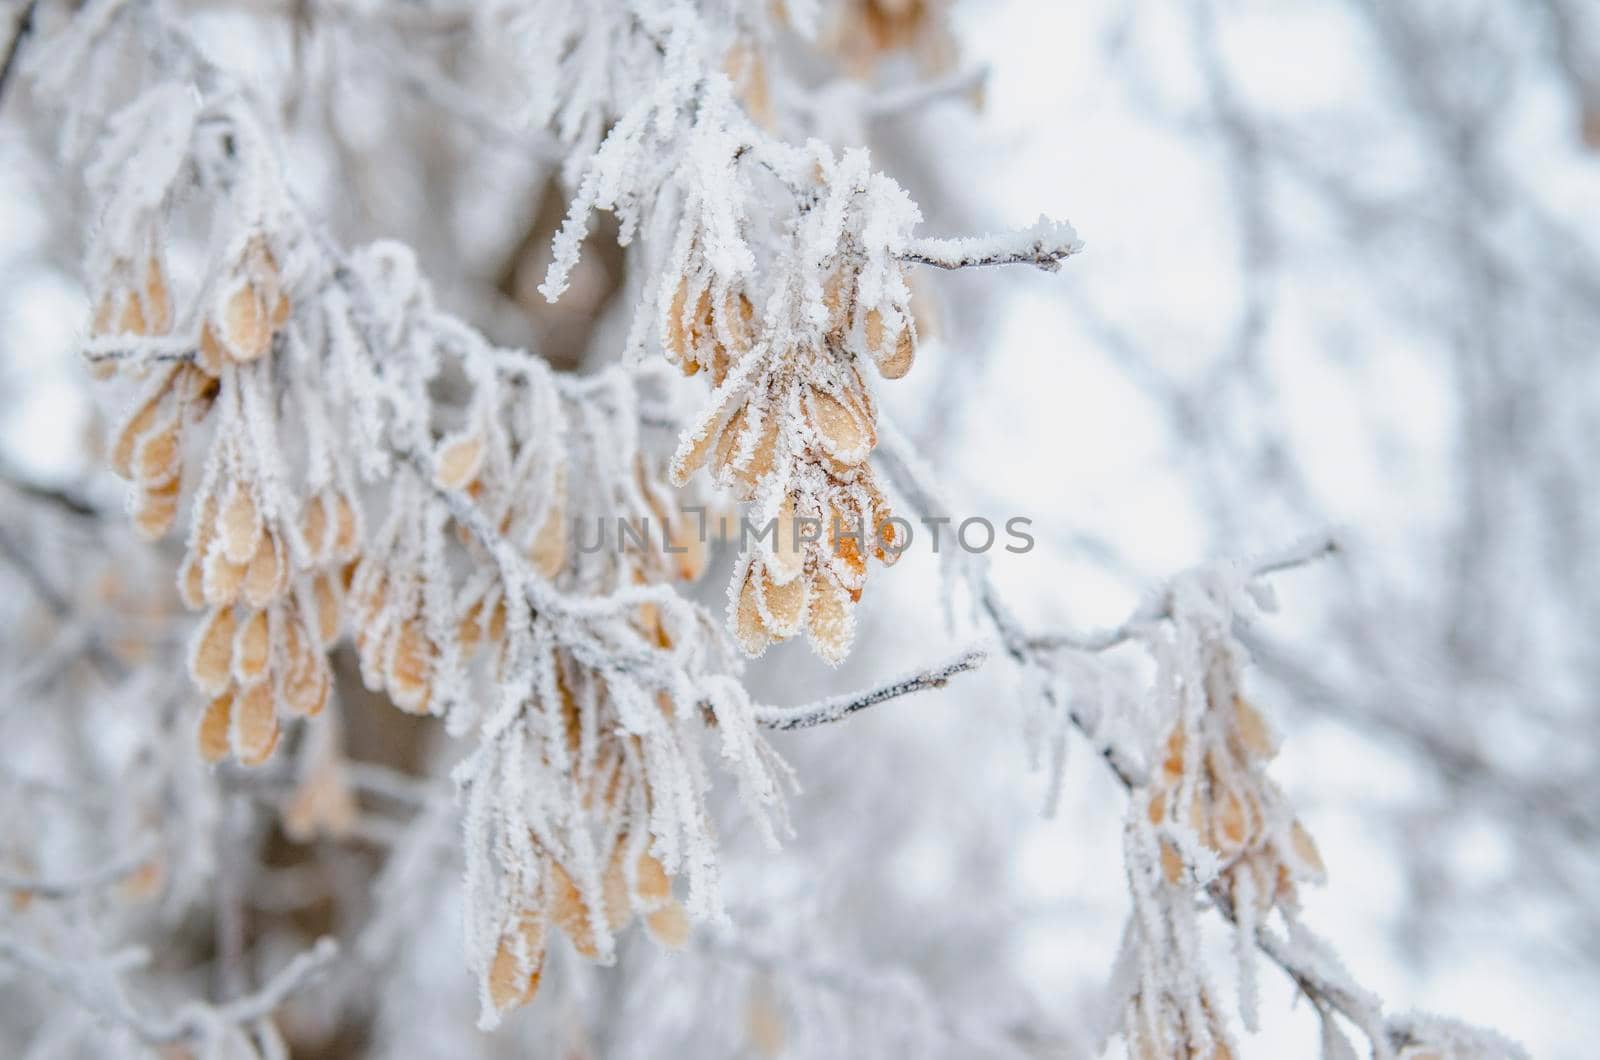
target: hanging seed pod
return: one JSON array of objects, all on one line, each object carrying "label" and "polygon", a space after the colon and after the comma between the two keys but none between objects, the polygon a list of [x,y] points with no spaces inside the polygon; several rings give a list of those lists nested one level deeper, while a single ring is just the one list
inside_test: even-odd
[{"label": "hanging seed pod", "polygon": [[825,452],[836,460],[849,465],[862,464],[876,443],[875,435],[869,423],[864,422],[838,398],[819,388],[811,387],[806,408],[808,422],[815,432]]},{"label": "hanging seed pod", "polygon": [[693,375],[699,368],[698,362],[689,356],[688,334],[684,322],[688,293],[688,278],[683,276],[679,282],[663,323],[663,340],[670,360],[681,365],[685,375]]},{"label": "hanging seed pod", "polygon": [[1295,820],[1290,827],[1290,841],[1293,853],[1305,871],[1307,878],[1320,879],[1326,876],[1326,868],[1314,839],[1309,832],[1299,820]]},{"label": "hanging seed pod", "polygon": [[429,703],[431,687],[432,646],[427,637],[420,619],[413,618],[401,624],[391,646],[385,675],[387,688],[396,705],[408,712],[418,714],[426,713]]},{"label": "hanging seed pod", "polygon": [[598,958],[598,949],[589,910],[578,887],[561,864],[552,860],[549,914],[550,920],[568,936],[577,952],[591,960]]},{"label": "hanging seed pod", "polygon": [[219,762],[228,755],[230,748],[230,725],[233,692],[227,691],[212,700],[203,711],[197,733],[198,746],[202,758],[209,763]]},{"label": "hanging seed pod", "polygon": [[886,352],[877,356],[875,361],[882,376],[890,380],[897,380],[907,375],[913,365],[915,357],[915,340],[912,330],[909,325],[902,329]]},{"label": "hanging seed pod", "polygon": [[436,459],[434,479],[436,485],[443,489],[454,490],[464,489],[478,477],[484,464],[487,448],[482,438],[476,435],[463,435],[448,440],[440,447]]},{"label": "hanging seed pod", "polygon": [[290,714],[308,717],[317,716],[325,708],[331,688],[331,680],[325,660],[319,655],[315,655],[296,667],[284,685],[282,692],[285,708]]},{"label": "hanging seed pod", "polygon": [[194,640],[189,659],[190,676],[196,686],[213,696],[220,695],[230,684],[233,664],[233,647],[236,628],[236,620],[232,607],[221,607],[211,612],[202,624]]},{"label": "hanging seed pod", "polygon": [[717,422],[712,422],[705,427],[704,433],[692,438],[686,433],[681,440],[670,470],[669,479],[674,486],[681,487],[687,484],[691,476],[703,466],[716,447],[721,436]]},{"label": "hanging seed pod", "polygon": [[798,577],[781,584],[775,581],[763,565],[761,574],[762,602],[764,606],[764,617],[774,637],[782,639],[792,636],[800,631],[806,619],[807,581]]},{"label": "hanging seed pod", "polygon": [[1276,752],[1276,742],[1269,725],[1253,705],[1241,697],[1234,697],[1234,723],[1240,742],[1248,754],[1260,760],[1270,759]]},{"label": "hanging seed pod", "polygon": [[230,731],[230,741],[234,754],[242,765],[253,766],[265,762],[275,748],[280,732],[269,682],[262,681],[239,692],[233,701]]},{"label": "hanging seed pod", "polygon": [[137,293],[129,291],[123,298],[122,311],[117,324],[117,330],[120,334],[142,336],[149,333],[149,326],[143,306]]},{"label": "hanging seed pod", "polygon": [[352,501],[341,492],[333,495],[334,556],[340,561],[348,563],[357,557],[359,546],[357,515]]},{"label": "hanging seed pod", "polygon": [[640,908],[650,910],[658,908],[671,900],[671,882],[659,860],[647,852],[640,855],[636,864],[636,886],[634,897]]},{"label": "hanging seed pod", "polygon": [[236,634],[231,655],[233,676],[240,686],[251,686],[262,680],[266,675],[270,654],[270,629],[268,611],[259,610],[252,613],[239,627]]},{"label": "hanging seed pod", "polygon": [[172,312],[170,294],[159,257],[151,254],[146,263],[143,294],[145,315],[150,334],[157,335],[165,334],[170,330],[172,322]]},{"label": "hanging seed pod", "polygon": [[251,362],[261,357],[271,345],[272,326],[265,297],[255,284],[247,279],[241,279],[227,296],[222,310],[220,332],[225,350],[233,360],[243,363]]},{"label": "hanging seed pod", "polygon": [[657,943],[672,949],[681,949],[686,945],[689,935],[689,922],[683,906],[674,902],[647,915],[646,924],[649,934]]},{"label": "hanging seed pod", "polygon": [[180,489],[180,480],[175,476],[168,482],[147,487],[139,495],[135,505],[133,524],[136,531],[147,540],[154,540],[166,534],[171,528],[176,518]]},{"label": "hanging seed pod", "polygon": [[311,584],[312,598],[315,609],[318,641],[323,648],[330,648],[338,638],[341,624],[341,590],[332,576],[327,572],[321,572],[313,577]]},{"label": "hanging seed pod", "polygon": [[326,496],[320,492],[303,501],[300,531],[312,564],[322,564],[329,559],[333,544]]},{"label": "hanging seed pod", "polygon": [[140,483],[148,486],[169,483],[179,475],[181,469],[180,454],[180,423],[177,415],[172,415],[162,422],[153,426],[140,438],[134,463],[134,478]]},{"label": "hanging seed pod", "polygon": [[264,529],[258,540],[257,548],[247,567],[242,583],[242,595],[251,606],[261,608],[278,599],[287,591],[290,569],[287,556],[281,542],[276,535],[269,530]]},{"label": "hanging seed pod", "polygon": [[230,485],[226,500],[218,514],[217,533],[223,553],[231,564],[246,565],[257,551],[262,525],[257,506],[249,488],[239,480],[234,480]]},{"label": "hanging seed pod", "polygon": [[809,637],[819,656],[832,665],[841,662],[848,654],[854,631],[849,597],[845,590],[830,579],[820,574],[815,576],[810,587],[807,626]]},{"label": "hanging seed pod", "polygon": [[735,637],[746,654],[753,657],[762,653],[771,642],[772,634],[763,616],[759,596],[759,571],[753,564],[747,572],[735,605]]},{"label": "hanging seed pod", "polygon": [[169,367],[156,377],[146,389],[140,402],[121,426],[111,449],[110,462],[113,471],[124,479],[133,479],[134,461],[139,443],[147,432],[156,424],[163,400],[170,391],[177,368]]},{"label": "hanging seed pod", "polygon": [[530,1002],[537,992],[541,976],[545,950],[545,919],[543,911],[538,909],[524,909],[499,941],[489,972],[487,983],[490,1001],[496,1011],[502,1013]]},{"label": "hanging seed pod", "polygon": [[213,547],[202,563],[202,593],[204,601],[208,606],[217,607],[231,605],[238,599],[240,587],[247,569],[245,565],[231,562],[221,547]]}]

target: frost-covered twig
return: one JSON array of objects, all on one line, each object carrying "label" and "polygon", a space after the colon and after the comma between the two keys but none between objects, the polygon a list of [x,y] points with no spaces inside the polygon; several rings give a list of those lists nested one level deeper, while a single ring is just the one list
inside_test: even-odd
[{"label": "frost-covered twig", "polygon": [[1027,229],[996,235],[946,239],[928,238],[910,240],[895,256],[901,261],[932,266],[947,270],[1013,264],[1029,264],[1049,272],[1057,271],[1065,259],[1080,252],[1084,245],[1071,225],[1065,222],[1043,219]]},{"label": "frost-covered twig", "polygon": [[951,677],[980,667],[987,660],[987,652],[979,647],[969,647],[953,659],[941,665],[901,677],[869,690],[846,693],[801,706],[789,707],[760,706],[755,709],[755,719],[765,727],[777,730],[801,729],[838,721],[856,712],[902,696],[926,690],[945,687]]},{"label": "frost-covered twig", "polygon": [[122,971],[145,960],[142,951],[132,950],[102,958],[74,962],[61,960],[22,940],[0,934],[0,959],[27,969],[99,1017],[121,1024],[148,1045],[167,1045],[210,1036],[220,1031],[254,1024],[276,1011],[288,998],[310,984],[337,959],[340,950],[334,939],[323,937],[310,949],[297,954],[259,989],[219,1005],[196,1001],[185,1003],[171,1016],[141,1011],[126,994],[120,978]]},{"label": "frost-covered twig", "polygon": [[[1122,645],[1137,637],[1142,629],[1172,616],[1172,590],[1168,587],[1152,595],[1121,623],[1101,631],[1083,634],[1058,632],[1028,636],[1026,644],[1030,650],[1044,652],[1063,650],[1083,652],[1102,652]],[[1251,581],[1313,562],[1337,552],[1340,548],[1338,537],[1330,531],[1300,539],[1237,565],[1247,581]]]}]

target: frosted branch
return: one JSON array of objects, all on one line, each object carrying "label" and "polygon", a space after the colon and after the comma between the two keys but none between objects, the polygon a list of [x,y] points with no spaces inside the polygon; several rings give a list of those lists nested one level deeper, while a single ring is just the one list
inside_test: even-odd
[{"label": "frosted branch", "polygon": [[859,711],[899,697],[927,690],[945,687],[954,675],[978,669],[987,659],[987,652],[979,647],[969,647],[953,659],[939,666],[890,681],[869,690],[847,693],[798,707],[759,707],[755,709],[756,720],[765,727],[777,730],[801,729],[838,721]]},{"label": "frosted branch", "polygon": [[1042,219],[1028,229],[996,235],[947,239],[927,238],[910,240],[895,256],[901,261],[932,266],[948,270],[1014,264],[1029,264],[1048,272],[1056,271],[1065,259],[1080,252],[1084,245],[1071,225],[1065,222]]},{"label": "frosted branch", "polygon": [[[1029,650],[1043,652],[1066,650],[1085,652],[1103,652],[1119,646],[1136,637],[1141,629],[1171,617],[1173,599],[1169,588],[1152,596],[1120,624],[1098,632],[1080,634],[1060,632],[1028,637],[1026,644]],[[1247,582],[1302,566],[1336,553],[1340,547],[1337,536],[1329,531],[1295,541],[1240,565]]]},{"label": "frosted branch", "polygon": [[28,970],[99,1017],[121,1024],[148,1045],[166,1045],[204,1037],[220,1027],[239,1026],[255,1023],[276,1011],[290,996],[304,988],[332,964],[340,952],[333,939],[323,937],[312,948],[295,956],[258,990],[221,1005],[192,1002],[185,1004],[175,1015],[165,1016],[143,1012],[127,997],[120,980],[120,970],[143,961],[143,952],[135,950],[80,963],[64,962],[17,938],[0,935],[0,959]]}]

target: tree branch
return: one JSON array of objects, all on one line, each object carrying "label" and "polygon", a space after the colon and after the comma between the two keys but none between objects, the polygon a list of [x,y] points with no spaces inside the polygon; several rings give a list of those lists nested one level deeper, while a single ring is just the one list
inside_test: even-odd
[{"label": "tree branch", "polygon": [[987,652],[979,647],[969,647],[953,659],[939,666],[890,681],[871,689],[838,695],[798,707],[761,706],[754,709],[756,720],[765,727],[777,730],[802,729],[838,721],[856,712],[905,695],[946,686],[950,678],[958,674],[978,669],[987,659]]},{"label": "tree branch", "polygon": [[1063,260],[1081,251],[1084,245],[1070,223],[1042,219],[1026,230],[997,235],[946,239],[935,238],[915,239],[908,242],[896,256],[899,260],[948,270],[1012,264],[1029,264],[1048,272],[1057,271]]}]

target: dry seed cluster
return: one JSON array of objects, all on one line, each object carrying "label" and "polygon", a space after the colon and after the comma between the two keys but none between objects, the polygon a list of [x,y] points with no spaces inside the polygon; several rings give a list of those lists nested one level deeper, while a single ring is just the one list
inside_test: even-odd
[{"label": "dry seed cluster", "polygon": [[[165,535],[175,522],[185,476],[185,441],[191,427],[218,420],[209,442],[208,472],[195,493],[191,537],[178,574],[179,594],[187,607],[206,612],[189,654],[191,678],[210,698],[198,730],[201,753],[213,762],[231,754],[246,765],[265,762],[278,742],[280,714],[310,716],[323,710],[331,684],[324,651],[340,630],[344,570],[357,554],[359,538],[355,505],[345,493],[328,490],[305,499],[296,528],[263,503],[260,478],[251,471],[252,441],[240,417],[212,415],[218,401],[232,399],[224,385],[238,382],[238,371],[270,371],[267,355],[290,316],[290,301],[265,238],[250,239],[200,320],[193,357],[157,365],[146,378],[132,411],[115,436],[110,455],[112,467],[135,485],[134,526],[148,538]],[[161,259],[152,253],[139,270],[118,262],[95,305],[95,336],[166,336],[173,327],[172,299]]]},{"label": "dry seed cluster", "polygon": [[752,302],[742,290],[718,289],[707,279],[681,278],[662,324],[666,356],[688,376],[706,370],[714,387],[714,412],[696,434],[687,434],[673,466],[673,481],[681,486],[700,467],[742,501],[755,501],[775,519],[776,538],[748,552],[738,567],[731,600],[734,631],[743,649],[751,655],[804,630],[822,657],[836,663],[847,654],[853,637],[853,609],[865,585],[869,556],[891,565],[904,545],[867,459],[878,442],[873,397],[861,373],[857,351],[867,354],[885,378],[897,379],[909,372],[915,354],[915,330],[906,304],[863,305],[857,297],[856,273],[846,264],[831,271],[821,294],[822,327],[784,349],[757,338]]}]

